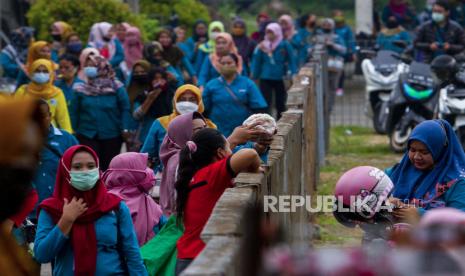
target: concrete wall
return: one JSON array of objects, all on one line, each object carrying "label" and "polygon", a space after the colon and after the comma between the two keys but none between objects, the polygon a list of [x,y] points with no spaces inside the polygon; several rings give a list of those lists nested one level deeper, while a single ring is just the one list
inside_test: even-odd
[{"label": "concrete wall", "polygon": [[[268,163],[265,174],[240,174],[235,180],[235,187],[226,190],[216,205],[210,218],[202,233],[201,238],[206,244],[206,248],[181,275],[240,275],[242,267],[240,257],[243,253],[244,221],[244,213],[248,206],[262,203],[264,195],[311,195],[315,189],[318,176],[316,112],[315,103],[316,93],[313,67],[303,67],[293,85],[288,92],[288,110],[278,122],[278,132],[271,146]],[[268,218],[280,222],[292,240],[307,243],[311,241],[307,230],[310,219],[309,214],[301,208],[295,213],[267,213]]]}]

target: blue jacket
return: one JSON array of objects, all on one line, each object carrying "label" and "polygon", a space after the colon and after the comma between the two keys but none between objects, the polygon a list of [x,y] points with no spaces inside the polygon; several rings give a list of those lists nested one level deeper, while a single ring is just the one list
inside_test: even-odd
[{"label": "blue jacket", "polygon": [[389,35],[388,35],[382,32],[379,33],[376,40],[376,44],[378,45],[381,50],[390,50],[400,54],[404,51],[404,49],[398,47],[393,44],[393,42],[397,40],[402,40],[406,42],[410,45],[412,43],[412,39],[407,31],[401,31],[395,34]]},{"label": "blue jacket", "polygon": [[[202,68],[203,64],[206,58],[208,58],[209,55],[210,54],[198,49],[194,55],[194,60],[193,62],[195,71],[199,73]],[[206,45],[204,46],[208,48],[208,44],[204,44]]]},{"label": "blue jacket", "polygon": [[7,55],[6,49],[3,49],[0,54],[0,66],[3,68],[4,76],[7,77],[14,79],[17,79],[20,70],[19,67],[15,61],[13,57],[8,54]]},{"label": "blue jacket", "polygon": [[70,106],[70,104],[73,97],[73,88],[74,84],[78,83],[82,83],[83,81],[76,76],[73,81],[73,82],[69,87],[67,84],[65,80],[61,79],[56,80],[54,83],[54,85],[62,90],[65,96],[66,100],[68,104],[68,109]]},{"label": "blue jacket", "polygon": [[[220,76],[220,73],[213,66],[211,62],[209,57],[207,55],[207,58],[205,58],[199,74],[198,82],[198,86],[204,86],[211,80]],[[247,76],[246,68],[247,67],[243,66],[242,74],[243,76]]]},{"label": "blue jacket", "polygon": [[[162,144],[167,131],[161,124],[159,120],[155,120],[151,126],[144,143],[140,151],[140,152],[144,153],[148,153],[150,158],[155,158],[159,159],[159,154],[160,148]],[[162,169],[161,163],[154,168],[155,172],[160,172]]]},{"label": "blue jacket", "polygon": [[[234,129],[242,124],[254,111],[266,108],[267,104],[260,91],[253,81],[246,77],[242,76],[237,76],[231,84],[227,84],[223,77],[216,78],[207,83],[203,92],[202,97],[205,108],[204,114],[216,124],[220,132],[227,137],[232,133]],[[231,91],[238,98],[234,99],[230,94]],[[229,93],[226,87],[231,88]],[[238,103],[238,100],[243,103]]]},{"label": "blue jacket", "polygon": [[[457,209],[465,212],[465,179],[461,178],[448,190],[442,195],[435,200],[435,202],[442,202],[446,206],[438,206],[441,207],[449,207]],[[429,204],[424,208],[418,208],[419,213],[422,215],[428,210],[435,208],[436,207]],[[384,171],[390,178],[393,168],[389,168]]]},{"label": "blue jacket", "polygon": [[105,139],[109,139],[119,137],[124,129],[129,129],[131,121],[130,111],[130,102],[125,88],[121,87],[115,93],[102,95],[92,96],[87,95],[78,92],[74,92],[74,96],[71,103],[70,116],[75,133],[80,134],[88,138]]},{"label": "blue jacket", "polygon": [[114,40],[115,46],[115,52],[113,56],[109,62],[112,66],[114,68],[118,67],[120,64],[120,63],[124,61],[125,57],[124,53],[124,49],[121,43],[118,39],[115,38]]},{"label": "blue jacket", "polygon": [[300,28],[297,32],[293,37],[291,41],[291,45],[292,45],[296,53],[297,59],[297,65],[300,67],[307,62],[309,57],[308,54],[310,47],[311,49],[312,43],[311,45],[311,40],[313,33],[309,31],[305,28]]},{"label": "blue jacket", "polygon": [[[121,202],[118,211],[111,211],[94,222],[97,242],[97,253],[96,270],[95,275],[148,275],[142,260],[130,213],[128,208],[124,202]],[[69,236],[65,236],[57,225],[53,222],[52,218],[46,211],[42,210],[39,215],[38,227],[35,240],[34,253],[35,258],[38,262],[43,263],[53,262],[53,275],[73,276],[74,259],[73,252]]]},{"label": "blue jacket", "polygon": [[184,54],[188,59],[191,63],[192,62],[193,48],[191,49],[190,45],[186,42],[179,42],[175,44],[181,49]]},{"label": "blue jacket", "polygon": [[46,143],[48,145],[44,147],[40,155],[40,159],[33,182],[33,185],[38,193],[39,199],[38,203],[39,203],[53,195],[54,185],[56,178],[56,174],[60,158],[69,147],[79,144],[74,136],[63,130],[51,126],[49,132]]},{"label": "blue jacket", "polygon": [[351,29],[348,25],[344,25],[344,26],[337,28],[336,26],[335,31],[335,33],[340,37],[341,37],[344,42],[345,46],[347,47],[347,51],[346,56],[352,55],[352,54],[356,53],[356,43],[354,35]]},{"label": "blue jacket", "polygon": [[289,42],[283,40],[276,48],[273,52],[272,57],[271,57],[266,53],[261,50],[258,45],[255,51],[253,56],[252,65],[252,79],[278,80],[282,80],[286,75],[289,69],[292,75],[297,74],[297,68],[296,59],[293,54],[293,50]]}]

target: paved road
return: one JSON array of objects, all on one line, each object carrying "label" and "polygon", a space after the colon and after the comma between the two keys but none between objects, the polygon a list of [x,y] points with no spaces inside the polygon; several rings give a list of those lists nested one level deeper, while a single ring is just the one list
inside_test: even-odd
[{"label": "paved road", "polygon": [[331,116],[331,126],[355,126],[372,127],[371,120],[365,114],[365,84],[362,76],[355,76],[350,80],[346,80],[345,86],[345,92],[344,96],[338,97],[336,99],[336,103],[335,107]]}]

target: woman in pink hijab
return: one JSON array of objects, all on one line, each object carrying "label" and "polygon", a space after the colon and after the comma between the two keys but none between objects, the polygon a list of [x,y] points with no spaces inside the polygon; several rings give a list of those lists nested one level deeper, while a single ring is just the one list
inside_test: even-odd
[{"label": "woman in pink hijab", "polygon": [[147,167],[148,155],[143,153],[130,152],[123,153],[113,158],[108,168],[103,177],[104,182],[110,193],[117,195],[123,199],[129,208],[140,247],[155,236],[156,226],[164,220],[160,206],[148,195],[149,190],[154,186],[154,175],[153,170]]},{"label": "woman in pink hijab", "polygon": [[125,60],[128,68],[132,68],[135,62],[142,59],[143,57],[142,51],[144,46],[142,41],[141,36],[140,30],[136,27],[131,26],[127,30],[125,35],[125,39],[123,45],[125,56]]},{"label": "woman in pink hijab", "polygon": [[279,23],[282,28],[283,33],[285,41],[286,40],[291,41],[291,40],[296,33],[294,22],[291,16],[286,14],[284,15],[283,15],[278,19]]},{"label": "woman in pink hijab", "polygon": [[297,63],[296,56],[291,45],[287,40],[283,39],[283,34],[281,26],[277,23],[269,23],[266,28],[265,38],[257,47],[254,53],[252,64],[252,79],[260,81],[260,90],[267,102],[268,107],[264,112],[271,114],[274,101],[277,112],[277,118],[279,119],[281,115],[286,109],[287,92],[284,83],[284,78],[288,76],[289,71],[291,77],[297,73]]}]

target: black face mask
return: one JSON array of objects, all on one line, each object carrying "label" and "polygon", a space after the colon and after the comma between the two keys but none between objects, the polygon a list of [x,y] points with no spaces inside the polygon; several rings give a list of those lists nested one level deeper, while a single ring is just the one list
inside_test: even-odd
[{"label": "black face mask", "polygon": [[103,40],[106,42],[110,42],[111,40],[111,38],[105,37],[103,37]]},{"label": "black face mask", "polygon": [[323,33],[328,34],[329,34],[333,31],[330,29],[322,29]]},{"label": "black face mask", "polygon": [[393,21],[389,20],[391,21],[387,21],[386,26],[387,28],[392,29],[396,28],[400,25],[399,24],[397,21]]},{"label": "black face mask", "polygon": [[13,168],[10,166],[1,165],[0,170],[0,221],[4,221],[3,220],[18,212],[22,205],[24,200],[32,188],[32,179],[34,175],[34,170],[29,168]]},{"label": "black face mask", "polygon": [[57,34],[53,35],[52,34],[52,39],[55,41],[61,41],[61,35]]},{"label": "black face mask", "polygon": [[140,74],[136,75],[133,75],[132,78],[133,81],[138,83],[141,84],[146,83],[148,80],[148,75],[146,74]]}]

